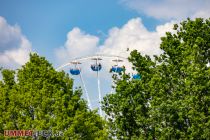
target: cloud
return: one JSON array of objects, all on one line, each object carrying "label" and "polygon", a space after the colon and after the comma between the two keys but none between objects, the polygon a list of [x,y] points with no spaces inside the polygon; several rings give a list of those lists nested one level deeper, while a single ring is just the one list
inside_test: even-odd
[{"label": "cloud", "polygon": [[[117,55],[122,56],[126,58],[129,56],[129,52],[126,51],[129,47],[130,51],[135,49],[139,51],[144,55],[146,54],[151,56],[156,54],[157,55],[162,53],[159,47],[161,42],[160,37],[165,35],[165,31],[172,31],[173,22],[169,22],[163,25],[157,26],[155,31],[148,31],[142,22],[140,18],[133,18],[127,22],[124,26],[120,27],[114,27],[110,29],[106,37],[105,41],[99,44],[99,37],[92,35],[86,33],[78,28],[73,28],[67,35],[67,39],[63,46],[56,49],[55,52],[56,56],[59,61],[59,65],[61,65],[76,57],[82,57],[87,55],[98,54],[113,55]],[[90,96],[91,101],[96,100],[98,96],[97,93],[97,76],[96,72],[91,71],[90,66],[94,62],[91,60],[79,61],[83,64],[80,65],[82,72],[83,78]],[[102,69],[100,72],[100,86],[102,94],[102,97],[104,97],[106,93],[110,93],[111,91],[112,80],[111,76],[112,76],[109,72],[111,66],[117,64],[112,61],[112,58],[104,58],[100,61],[102,65]],[[136,73],[130,68],[132,68],[131,64],[124,60],[124,62],[118,64],[126,66],[127,72],[132,73]],[[79,78],[79,76],[74,76],[70,75],[75,79],[75,85],[83,87],[82,83]],[[92,102],[93,109],[100,105],[96,102]],[[70,68],[68,67],[63,69],[66,70]]]},{"label": "cloud", "polygon": [[12,26],[8,24],[6,20],[2,17],[0,17],[0,67],[11,68],[16,68],[28,61],[29,57],[29,53],[31,52],[31,44],[27,39],[21,32],[21,31],[20,27],[16,25]]},{"label": "cloud", "polygon": [[210,1],[208,0],[145,0],[147,1],[141,0],[121,0],[121,2],[130,8],[135,10],[142,14],[146,14],[148,16],[155,17],[153,18],[160,19],[172,19],[179,20],[184,19],[188,17],[193,18],[198,17],[209,18],[210,16],[210,11],[209,9],[210,5]]},{"label": "cloud", "polygon": [[[152,32],[147,30],[143,24],[140,18],[135,18],[130,20],[121,28],[116,28],[118,27],[113,28],[109,31],[109,35],[102,46],[100,48],[100,52],[106,54],[110,54],[128,57],[131,50],[137,50],[142,53],[140,54],[152,56],[161,54],[162,52],[159,46],[161,42],[160,38],[165,35],[166,30],[167,31],[172,31],[172,29],[174,22],[170,22],[163,25],[161,25],[157,26],[155,31]],[[124,64],[123,62],[122,65],[126,65],[129,73],[130,71],[131,73],[131,66],[126,60]],[[126,51],[127,49],[128,47],[130,51]]]},{"label": "cloud", "polygon": [[79,29],[79,28],[76,27],[69,31],[67,35],[67,39],[64,45],[64,46],[61,47],[55,50],[56,57],[58,58],[60,62],[66,62],[73,58],[78,57],[89,55],[94,53],[97,49],[98,44],[99,42],[99,38],[95,36],[87,34]]},{"label": "cloud", "polygon": [[[87,34],[82,31],[78,28],[75,28],[70,31],[67,36],[67,40],[64,46],[56,49],[56,56],[62,63],[67,62],[72,58],[79,57],[92,54],[99,54],[116,55],[123,56],[127,58],[130,52],[126,51],[128,47],[130,51],[135,49],[139,51],[144,55],[148,55],[152,56],[154,55],[158,55],[162,52],[159,47],[161,41],[160,37],[164,36],[166,31],[172,31],[172,29],[174,22],[169,22],[163,25],[157,26],[155,31],[148,31],[142,22],[140,18],[134,18],[130,20],[124,25],[120,28],[118,27],[114,27],[110,29],[107,37],[103,43],[99,46],[99,37]],[[111,65],[116,64],[107,59],[103,61],[103,68],[109,71]],[[131,66],[125,59],[125,63],[120,64],[125,65],[129,67],[129,71],[131,71]]]},{"label": "cloud", "polygon": [[115,28],[110,29],[108,38],[107,38],[102,46],[100,46],[100,52],[102,52],[108,54],[120,54],[124,55],[125,53],[127,54],[126,56],[130,53],[126,52],[127,48],[129,48],[129,50],[133,50],[135,49],[139,51],[143,54],[146,54],[151,56],[154,55],[158,55],[162,52],[161,51],[159,47],[160,41],[160,37],[164,35],[166,31],[172,31],[173,23],[174,22],[170,22],[163,25],[157,26],[155,31],[151,32],[146,29],[142,22],[140,18],[135,18],[130,20],[121,28],[113,27]]}]

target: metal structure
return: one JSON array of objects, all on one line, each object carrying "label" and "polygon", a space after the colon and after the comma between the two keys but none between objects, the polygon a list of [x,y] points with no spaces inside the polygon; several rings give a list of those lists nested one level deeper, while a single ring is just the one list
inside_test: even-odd
[{"label": "metal structure", "polygon": [[[120,56],[115,55],[111,55],[97,54],[99,55],[94,55],[83,57],[81,57],[75,58],[71,60],[67,63],[61,66],[56,69],[57,71],[62,69],[65,67],[70,66],[70,71],[69,71],[72,75],[77,76],[79,75],[80,77],[80,79],[83,85],[83,88],[87,98],[89,108],[92,109],[92,108],[88,92],[87,91],[86,86],[84,82],[82,74],[82,70],[81,67],[78,66],[83,63],[80,62],[83,61],[94,61],[94,63],[92,63],[90,67],[92,71],[96,72],[97,76],[97,80],[98,92],[99,103],[101,103],[102,99],[101,95],[100,78],[100,72],[102,68],[102,64],[99,62],[103,59],[101,58],[111,58],[113,62],[117,63],[111,67],[111,72],[120,73],[124,70],[124,67],[119,65],[120,62],[123,62],[123,60],[126,60],[127,62],[127,58]],[[139,79],[141,78],[140,75],[136,74],[137,75],[133,75],[133,79]],[[101,104],[99,107],[99,114],[102,116]]]}]

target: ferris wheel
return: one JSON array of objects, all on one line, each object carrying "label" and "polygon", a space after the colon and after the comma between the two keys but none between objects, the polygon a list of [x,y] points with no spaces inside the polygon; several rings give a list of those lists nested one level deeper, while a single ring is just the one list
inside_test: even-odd
[{"label": "ferris wheel", "polygon": [[[56,69],[58,71],[63,69],[66,67],[70,68],[69,69],[69,73],[74,76],[78,76],[83,86],[83,89],[88,103],[88,107],[92,110],[92,107],[90,98],[87,90],[86,85],[83,78],[83,69],[88,69],[86,68],[81,67],[81,64],[86,62],[87,61],[91,62],[90,66],[90,70],[96,73],[97,81],[98,98],[99,104],[99,113],[101,117],[102,115],[101,103],[102,99],[101,89],[100,80],[100,71],[102,70],[103,64],[100,62],[104,59],[107,58],[111,59],[112,62],[115,63],[114,65],[110,66],[110,68],[109,72],[114,72],[112,73],[118,74],[125,70],[125,66],[122,65],[122,62],[126,61],[128,62],[127,58],[126,58],[122,56],[113,55],[97,54],[99,55],[94,55],[82,57],[75,58],[70,60],[69,62],[63,65],[62,65]],[[132,75],[132,78],[137,80],[141,79],[141,75],[136,73]],[[113,92],[112,90],[111,92]],[[113,91],[113,88],[112,89]]]}]

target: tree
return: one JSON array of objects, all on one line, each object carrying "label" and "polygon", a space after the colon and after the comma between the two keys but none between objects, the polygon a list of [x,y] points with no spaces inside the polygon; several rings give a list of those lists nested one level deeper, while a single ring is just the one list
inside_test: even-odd
[{"label": "tree", "polygon": [[176,33],[167,32],[165,37],[161,38],[162,42],[160,46],[164,53],[159,56],[154,56],[155,60],[153,62],[149,56],[143,56],[135,50],[131,52],[129,60],[133,65],[135,70],[142,76],[141,80],[131,80],[127,74],[124,74],[121,78],[116,80],[116,93],[108,95],[104,98],[103,107],[104,111],[108,114],[109,125],[113,135],[120,139],[210,139],[210,71],[209,67],[210,59],[210,20],[208,19],[204,20],[199,18],[194,20],[187,19],[187,20],[180,23],[179,25],[175,24],[174,29]]},{"label": "tree", "polygon": [[51,130],[54,132],[63,131],[63,138],[78,139],[107,139],[107,133],[105,123],[105,121],[94,111],[89,110],[85,101],[81,98],[82,92],[80,88],[74,91],[73,90],[73,81],[68,75],[63,72],[57,72],[48,61],[44,57],[40,57],[36,54],[30,54],[30,61],[21,68],[17,70],[17,75],[15,75],[15,72],[11,70],[2,70],[3,79],[0,83],[0,131],[3,135],[4,130]]}]

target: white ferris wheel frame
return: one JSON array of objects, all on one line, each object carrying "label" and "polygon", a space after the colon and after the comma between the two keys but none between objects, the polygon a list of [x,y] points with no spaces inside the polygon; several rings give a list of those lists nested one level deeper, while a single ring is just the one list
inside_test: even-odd
[{"label": "white ferris wheel frame", "polygon": [[[128,61],[128,59],[124,57],[116,55],[112,55],[100,54],[95,54],[97,55],[92,55],[81,57],[74,58],[69,61],[69,62],[64,64],[57,68],[56,67],[56,71],[58,71],[64,68],[64,67],[72,65],[72,61],[74,63],[76,63],[76,65],[80,63],[80,61],[86,60],[90,60],[95,59],[97,64],[99,60],[100,61],[99,57],[100,58],[115,58],[117,60],[117,64],[118,64],[118,60],[120,59],[124,59],[124,60]],[[97,72],[97,84],[98,88],[99,104],[99,112],[100,116],[102,116],[101,101],[102,101],[101,96],[100,79],[99,74],[100,70],[98,71]],[[85,92],[88,103],[89,108],[92,109],[91,103],[88,92],[87,91],[86,85],[85,85],[81,71],[80,72],[80,79],[83,85],[84,92]]]}]

